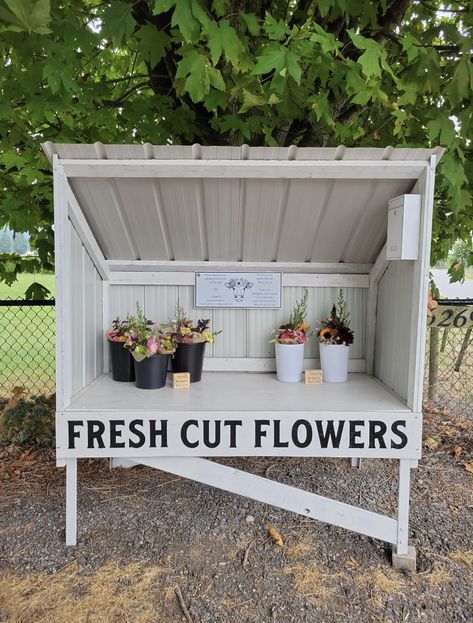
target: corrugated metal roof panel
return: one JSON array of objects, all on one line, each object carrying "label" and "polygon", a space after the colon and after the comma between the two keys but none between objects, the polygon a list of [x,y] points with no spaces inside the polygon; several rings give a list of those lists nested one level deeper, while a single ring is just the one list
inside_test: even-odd
[{"label": "corrugated metal roof panel", "polygon": [[[71,186],[106,259],[256,261],[373,262],[386,239],[387,205],[389,198],[411,191],[415,182],[414,178],[405,180],[244,179],[100,178],[71,178]],[[56,144],[48,142],[42,146],[49,159],[55,154],[64,159],[178,159],[247,160],[380,161],[426,161],[434,154],[441,157],[443,149],[404,148],[282,147],[150,145]]]}]

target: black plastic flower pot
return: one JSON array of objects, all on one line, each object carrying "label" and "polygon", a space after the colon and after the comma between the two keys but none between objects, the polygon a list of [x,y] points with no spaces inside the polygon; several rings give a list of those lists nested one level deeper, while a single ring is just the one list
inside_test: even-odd
[{"label": "black plastic flower pot", "polygon": [[135,381],[134,361],[130,351],[124,348],[123,342],[117,342],[109,341],[111,357],[111,361],[112,377],[114,381],[123,382],[130,382]]},{"label": "black plastic flower pot", "polygon": [[135,367],[136,387],[143,389],[157,389],[165,386],[169,359],[170,355],[157,355],[146,358],[139,362],[135,360],[134,363]]},{"label": "black plastic flower pot", "polygon": [[205,342],[198,343],[180,343],[177,348],[171,360],[172,372],[190,372],[190,382],[193,383],[201,381],[202,375],[203,365],[205,350]]}]

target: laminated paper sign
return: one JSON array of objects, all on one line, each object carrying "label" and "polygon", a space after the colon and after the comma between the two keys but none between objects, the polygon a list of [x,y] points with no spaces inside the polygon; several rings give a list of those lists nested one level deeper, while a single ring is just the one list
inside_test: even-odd
[{"label": "laminated paper sign", "polygon": [[195,272],[195,307],[214,308],[251,308],[274,309],[280,308],[282,303],[281,296],[282,273],[276,272]]}]

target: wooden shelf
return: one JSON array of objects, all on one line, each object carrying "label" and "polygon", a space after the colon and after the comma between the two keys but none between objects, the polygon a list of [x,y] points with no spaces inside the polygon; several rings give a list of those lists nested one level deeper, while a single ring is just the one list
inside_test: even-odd
[{"label": "wooden shelf", "polygon": [[302,383],[284,383],[277,381],[275,374],[267,373],[256,374],[246,373],[206,372],[201,383],[192,384],[190,389],[172,390],[169,378],[167,387],[157,390],[139,390],[131,383],[114,382],[109,375],[103,375],[75,396],[65,411],[122,412],[154,412],[163,413],[203,411],[212,412],[252,412],[259,411],[268,413],[315,412],[351,413],[410,412],[408,407],[373,377],[360,373],[350,374],[348,382],[339,384],[306,385]]}]

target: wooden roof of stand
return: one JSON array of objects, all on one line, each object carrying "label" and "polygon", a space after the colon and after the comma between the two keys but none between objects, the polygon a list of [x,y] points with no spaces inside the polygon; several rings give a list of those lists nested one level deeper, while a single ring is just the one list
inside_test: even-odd
[{"label": "wooden roof of stand", "polygon": [[392,148],[327,148],[226,147],[178,146],[78,144],[54,144],[49,141],[42,146],[51,162],[55,153],[65,171],[81,209],[104,255],[107,260],[291,262],[373,263],[386,240],[387,206],[389,198],[410,192],[432,155],[441,157],[443,149]]}]

